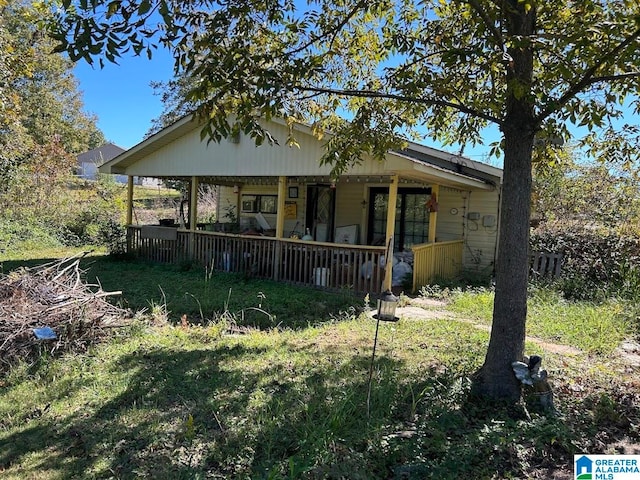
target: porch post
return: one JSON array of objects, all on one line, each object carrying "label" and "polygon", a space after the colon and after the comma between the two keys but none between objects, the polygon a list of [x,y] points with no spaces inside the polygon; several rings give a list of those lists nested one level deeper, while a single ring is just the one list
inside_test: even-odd
[{"label": "porch post", "polygon": [[274,253],[274,265],[273,274],[274,280],[278,280],[280,275],[280,267],[282,251],[282,244],[279,240],[283,238],[284,234],[285,206],[285,199],[287,183],[287,176],[279,176],[278,181],[277,217],[275,237],[276,239]]},{"label": "porch post", "polygon": [[[389,189],[387,214],[386,237],[385,246],[388,246],[394,236],[398,187],[399,179],[398,175],[393,175],[390,182]],[[392,289],[392,277],[393,257],[390,258],[385,258],[385,273],[382,291],[391,290]],[[393,251],[393,244],[390,250]]]},{"label": "porch post", "polygon": [[276,238],[283,238],[284,227],[285,213],[285,200],[286,196],[287,176],[280,176],[278,180],[278,189],[277,210],[276,233]]},{"label": "porch post", "polygon": [[[436,239],[437,214],[438,215],[437,211],[431,211],[429,215],[429,220],[428,243],[434,243]],[[437,202],[439,199],[439,185],[432,185],[431,190],[432,197],[435,196]]]},{"label": "porch post", "polygon": [[199,181],[197,176],[192,176],[191,181],[190,191],[189,212],[189,254],[192,259],[195,253],[195,233],[197,229],[197,210],[198,188]]},{"label": "porch post", "polygon": [[127,226],[131,225],[133,220],[133,199],[134,187],[133,176],[129,175],[127,179],[127,201],[126,224]]}]

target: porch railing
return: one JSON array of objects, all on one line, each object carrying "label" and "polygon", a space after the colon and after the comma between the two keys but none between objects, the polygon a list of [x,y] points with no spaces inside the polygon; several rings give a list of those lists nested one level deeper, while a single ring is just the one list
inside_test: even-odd
[{"label": "porch railing", "polygon": [[459,274],[462,268],[463,239],[454,241],[442,242],[414,245],[412,249],[414,255],[413,276],[413,290],[415,291],[424,285],[432,283],[439,278],[448,279],[453,278]]},{"label": "porch railing", "polygon": [[[177,230],[168,226],[166,232],[159,227],[150,234],[142,232],[144,227],[129,226],[127,237],[128,251],[142,258],[156,262],[173,263],[183,260],[192,259],[213,270],[241,273],[251,277],[267,278],[296,284],[335,289],[348,288],[358,292],[379,292],[385,274],[379,258],[384,255],[384,247],[313,242],[300,240],[209,232],[190,232],[186,230]],[[462,266],[463,240],[413,245],[413,291],[440,278],[453,278],[460,273]]]},{"label": "porch railing", "polygon": [[[380,266],[380,257],[384,255],[384,248],[359,245],[338,244],[266,237],[208,232],[191,232],[177,229],[174,239],[154,238],[157,233],[143,234],[143,227],[129,226],[127,242],[129,252],[151,261],[171,263],[184,259],[193,259],[211,269],[222,271],[241,273],[252,277],[267,278],[297,284],[333,289],[347,288],[359,292],[380,292],[384,271]],[[159,237],[166,237],[161,230]]]}]

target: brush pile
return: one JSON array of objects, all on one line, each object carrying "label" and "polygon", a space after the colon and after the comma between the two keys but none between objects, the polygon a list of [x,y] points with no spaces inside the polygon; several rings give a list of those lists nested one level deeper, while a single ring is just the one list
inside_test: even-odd
[{"label": "brush pile", "polygon": [[69,351],[84,351],[91,345],[107,337],[113,328],[125,325],[128,312],[117,307],[106,301],[106,297],[122,294],[119,292],[104,292],[99,284],[87,284],[82,280],[86,273],[79,268],[81,257],[77,256],[36,267],[18,269],[6,275],[0,275],[0,374],[18,361],[35,362],[44,352],[51,354]]}]

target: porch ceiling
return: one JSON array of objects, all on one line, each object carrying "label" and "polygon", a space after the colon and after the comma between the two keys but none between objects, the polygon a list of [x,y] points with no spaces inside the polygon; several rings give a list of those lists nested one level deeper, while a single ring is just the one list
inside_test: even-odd
[{"label": "porch ceiling", "polygon": [[[441,172],[435,175],[427,169],[421,168],[419,164],[416,170],[399,170],[400,184],[415,184],[438,185],[467,190],[492,190],[494,186],[486,182],[454,174],[449,178]],[[389,185],[392,175],[344,175],[340,177],[336,181],[329,176],[294,176],[286,178],[289,185],[317,184],[330,184],[335,182],[337,185],[355,183]],[[259,185],[278,185],[278,176],[207,176],[198,176],[200,183],[228,186]],[[191,177],[171,177],[163,177],[164,178],[178,179],[190,181]]]}]

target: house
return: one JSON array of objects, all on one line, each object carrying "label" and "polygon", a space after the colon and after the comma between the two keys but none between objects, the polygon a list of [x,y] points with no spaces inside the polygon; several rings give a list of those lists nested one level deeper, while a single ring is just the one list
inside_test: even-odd
[{"label": "house", "polygon": [[[77,167],[78,177],[87,180],[97,180],[99,171],[98,167],[108,161],[125,152],[126,150],[112,143],[106,143],[101,146],[78,155],[77,160]],[[154,178],[136,177],[133,184],[139,185],[154,186],[158,186],[159,182]],[[114,175],[114,180],[118,183],[126,184],[128,180],[126,175]]]},{"label": "house", "polygon": [[[116,157],[126,150],[112,143],[106,143],[101,146],[80,154],[77,158],[78,166],[78,174],[79,178],[90,180],[96,180],[98,175],[98,167],[104,163]],[[119,183],[127,183],[127,176],[123,175],[116,175],[115,180]]]},{"label": "house", "polygon": [[[352,288],[358,291],[379,292],[383,278],[386,288],[401,282],[414,290],[428,283],[456,276],[464,269],[491,274],[495,261],[502,173],[500,169],[412,142],[404,151],[390,151],[382,162],[367,157],[336,179],[330,176],[330,166],[318,164],[324,152],[323,142],[314,137],[309,126],[295,126],[298,147],[284,146],[288,131],[285,122],[275,120],[266,125],[279,144],[256,147],[252,139],[245,137],[230,138],[219,143],[200,141],[201,125],[190,117],[185,117],[100,166],[101,172],[128,176],[129,180],[128,247],[130,252],[159,261],[174,261],[187,257],[217,268],[290,282],[330,288]],[[132,225],[133,180],[136,175],[187,180],[190,185],[189,215],[173,226]],[[207,225],[198,217],[197,188],[202,183],[219,185],[219,224]],[[385,262],[391,243],[393,238],[393,262]]]}]

